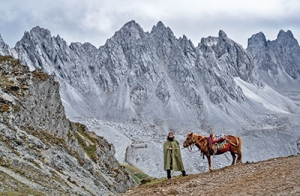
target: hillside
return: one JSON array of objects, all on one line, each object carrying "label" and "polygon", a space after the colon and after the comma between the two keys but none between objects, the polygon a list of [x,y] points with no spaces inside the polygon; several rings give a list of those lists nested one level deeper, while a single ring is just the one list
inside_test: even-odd
[{"label": "hillside", "polygon": [[115,151],[114,146],[109,143],[102,137],[97,136],[95,133],[88,131],[87,127],[81,124],[72,122],[66,118],[59,94],[59,85],[54,78],[39,70],[31,72],[28,67],[21,64],[16,60],[9,56],[0,56],[0,192],[13,192],[23,193],[26,195],[111,195],[127,189],[135,184],[124,167],[120,165],[114,156]]},{"label": "hillside", "polygon": [[264,161],[253,163],[245,163],[233,166],[229,166],[209,172],[198,174],[190,175],[186,177],[178,177],[171,180],[164,180],[158,183],[141,185],[118,195],[121,196],[144,195],[142,196],[153,195],[207,195],[205,196],[237,195],[300,195],[300,156],[291,156],[290,157],[286,157],[271,159]]}]

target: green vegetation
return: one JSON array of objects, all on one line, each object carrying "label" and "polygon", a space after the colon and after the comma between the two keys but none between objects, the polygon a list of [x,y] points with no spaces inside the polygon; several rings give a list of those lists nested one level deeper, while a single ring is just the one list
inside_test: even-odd
[{"label": "green vegetation", "polygon": [[97,158],[96,151],[96,145],[94,144],[89,144],[83,137],[82,135],[77,132],[74,132],[74,135],[78,141],[78,142],[81,147],[92,161],[96,163]]},{"label": "green vegetation", "polygon": [[154,180],[155,180],[155,179],[149,176],[141,171],[137,168],[131,165],[126,164],[122,164],[122,166],[124,166],[130,174],[131,176],[137,184],[143,184],[148,183]]},{"label": "green vegetation", "polygon": [[23,127],[23,130],[42,140],[43,143],[50,145],[61,145],[66,146],[65,142],[63,138],[59,138],[51,134],[50,132],[42,130],[37,130],[33,127]]},{"label": "green vegetation", "polygon": [[11,177],[11,176],[5,173],[0,171],[0,187],[1,189],[0,196],[28,196],[26,195],[40,196],[47,195],[45,194],[44,194],[39,191],[31,189],[31,188],[24,184]]},{"label": "green vegetation", "polygon": [[89,141],[93,143],[97,143],[98,142],[97,137],[98,136],[94,134],[94,135],[90,132],[86,132],[85,129],[85,125],[79,123],[75,123],[76,127],[77,127],[77,131],[83,136],[89,140]]}]

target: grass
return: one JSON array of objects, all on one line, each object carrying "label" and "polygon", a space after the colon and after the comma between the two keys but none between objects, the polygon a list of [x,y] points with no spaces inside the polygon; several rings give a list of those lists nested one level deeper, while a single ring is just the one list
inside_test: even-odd
[{"label": "grass", "polygon": [[18,181],[7,174],[3,172],[0,172],[0,187],[1,189],[0,196],[26,196],[30,195],[35,196],[40,196],[47,195],[39,191],[31,189],[31,188],[24,184]]},{"label": "grass", "polygon": [[143,184],[148,183],[154,180],[154,178],[152,178],[146,174],[141,171],[137,168],[131,165],[126,164],[122,164],[122,166],[124,166],[130,174],[131,176],[137,184]]},{"label": "grass", "polygon": [[76,132],[74,132],[74,136],[75,136],[78,142],[81,147],[92,161],[96,163],[97,158],[96,151],[96,145],[94,144],[87,144],[88,142],[81,136],[82,135]]}]

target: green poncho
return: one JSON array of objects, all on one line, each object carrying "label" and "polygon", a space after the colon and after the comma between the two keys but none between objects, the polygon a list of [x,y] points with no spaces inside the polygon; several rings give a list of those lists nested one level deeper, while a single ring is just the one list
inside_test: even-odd
[{"label": "green poncho", "polygon": [[[167,140],[164,144],[163,150],[164,156],[164,170],[170,170],[170,169],[175,171],[183,171],[184,169],[181,156],[180,147],[178,141],[176,140],[171,141]],[[172,158],[172,169],[170,168],[171,156]],[[172,152],[168,150],[168,148],[173,148]]]}]

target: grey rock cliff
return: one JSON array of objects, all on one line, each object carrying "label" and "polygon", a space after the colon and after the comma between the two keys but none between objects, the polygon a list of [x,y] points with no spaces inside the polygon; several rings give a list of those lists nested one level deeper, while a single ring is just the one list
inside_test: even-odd
[{"label": "grey rock cliff", "polygon": [[0,171],[9,178],[13,177],[14,181],[4,181],[0,182],[0,190],[7,191],[17,190],[10,184],[25,184],[26,188],[37,192],[41,192],[48,195],[112,195],[124,190],[135,185],[129,174],[118,162],[114,156],[115,151],[114,146],[109,143],[103,138],[90,131],[83,125],[78,123],[74,123],[68,120],[65,115],[59,92],[59,84],[55,81],[53,76],[50,76],[39,69],[30,72],[28,67],[21,64],[13,58],[0,56],[0,72],[1,76],[0,89]]},{"label": "grey rock cliff", "polygon": [[[299,84],[300,70],[300,47],[297,40],[294,37],[291,31],[286,31],[281,30],[278,34],[277,39],[273,41],[267,41],[263,33],[259,33],[254,35],[248,39],[248,45],[247,49],[251,54],[253,56],[254,62],[258,70],[257,71],[259,74],[267,84],[281,91],[287,87],[297,89]],[[296,86],[290,85],[296,82]]]},{"label": "grey rock cliff", "polygon": [[[203,90],[207,93],[211,101],[216,104],[233,100],[240,102],[244,99],[243,93],[233,81],[233,77],[239,77],[244,81],[260,85],[253,71],[254,67],[249,53],[238,44],[228,38],[224,31],[219,31],[219,38],[206,38],[196,47],[185,37],[177,39],[170,28],[164,26],[163,22],[159,22],[152,29],[150,33],[146,32],[133,20],[126,24],[111,38],[107,40],[106,44],[98,49],[88,43],[83,44],[73,43],[69,46],[58,36],[53,38],[48,30],[36,27],[29,32],[25,32],[23,39],[17,43],[15,49],[21,62],[29,66],[31,70],[35,68],[40,68],[50,74],[54,75],[61,84],[61,97],[69,104],[64,104],[68,115],[78,114],[82,117],[87,116],[97,116],[101,118],[120,120],[125,118],[120,115],[116,117],[116,113],[127,112],[127,120],[134,118],[148,110],[147,104],[157,102],[156,99],[161,100],[160,104],[167,106],[170,102],[179,100],[183,98],[188,102],[180,103],[181,107],[193,107],[196,113],[201,113]],[[69,87],[73,88],[75,93],[80,99],[75,100],[70,96]],[[161,110],[156,116],[168,119],[168,115]],[[70,108],[70,103],[75,103],[79,108]],[[126,96],[123,101],[119,100],[120,95]],[[74,110],[78,112],[68,112]],[[87,110],[91,112],[81,112]],[[162,87],[165,91],[161,92]]]},{"label": "grey rock cliff", "polygon": [[6,44],[5,43],[2,37],[1,38],[1,33],[0,35],[0,55],[4,56],[8,55],[12,55],[10,49],[8,45]]}]

